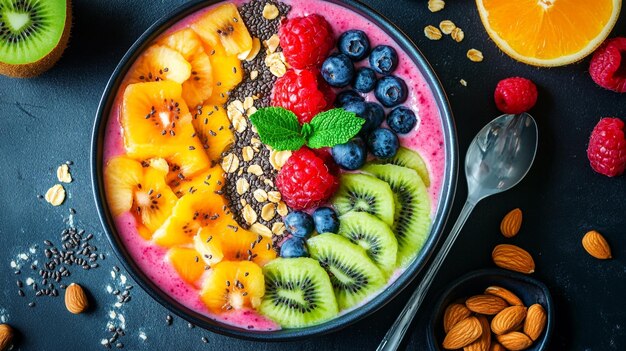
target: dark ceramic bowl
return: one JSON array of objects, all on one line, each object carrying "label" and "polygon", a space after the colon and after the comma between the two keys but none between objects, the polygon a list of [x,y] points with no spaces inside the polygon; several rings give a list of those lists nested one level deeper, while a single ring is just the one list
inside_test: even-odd
[{"label": "dark ceramic bowl", "polygon": [[365,305],[322,324],[300,329],[290,329],[267,332],[246,330],[215,321],[186,307],[165,293],[146,276],[132,259],[121,241],[108,208],[104,194],[103,173],[103,150],[106,122],[113,104],[120,84],[131,65],[153,40],[181,19],[207,6],[220,2],[216,0],[190,1],[155,23],[135,42],[122,59],[113,73],[105,89],[96,115],[92,138],[91,162],[93,191],[100,218],[113,249],[134,280],[154,299],[177,315],[194,324],[215,332],[240,338],[256,340],[293,340],[336,331],[358,321],[378,310],[400,293],[413,279],[424,266],[440,237],[450,210],[455,191],[458,167],[458,150],[453,120],[448,101],[439,81],[429,64],[411,40],[388,20],[362,3],[351,0],[325,0],[343,6],[377,24],[388,33],[416,64],[433,92],[435,101],[440,112],[446,152],[446,163],[438,209],[433,219],[432,232],[420,253],[399,278]]},{"label": "dark ceramic bowl", "polygon": [[509,290],[518,296],[527,307],[533,304],[537,303],[543,306],[547,314],[547,321],[545,329],[540,337],[525,351],[543,351],[547,349],[554,324],[554,308],[550,292],[543,283],[529,276],[499,269],[485,269],[471,272],[455,281],[441,294],[439,299],[433,308],[428,326],[427,335],[430,350],[437,351],[444,351],[441,345],[445,336],[443,328],[443,317],[446,307],[458,299],[464,298],[483,293],[488,286],[499,286]]}]

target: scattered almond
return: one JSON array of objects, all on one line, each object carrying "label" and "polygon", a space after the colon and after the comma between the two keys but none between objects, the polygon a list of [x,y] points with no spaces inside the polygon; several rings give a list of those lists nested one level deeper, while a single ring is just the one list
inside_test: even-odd
[{"label": "scattered almond", "polygon": [[85,292],[81,286],[75,283],[71,283],[66,289],[65,294],[65,303],[66,307],[71,313],[75,314],[79,314],[83,312],[87,309],[88,305],[88,300]]},{"label": "scattered almond", "polygon": [[468,308],[461,304],[450,304],[446,309],[444,313],[443,321],[444,325],[444,330],[447,334],[454,325],[471,315],[471,311]]},{"label": "scattered almond", "polygon": [[491,286],[485,289],[485,294],[497,296],[505,300],[509,305],[514,306],[524,306],[522,300],[509,290],[498,286]]},{"label": "scattered almond", "polygon": [[592,256],[598,259],[608,259],[612,258],[611,253],[610,247],[606,239],[598,232],[593,230],[586,233],[582,240],[582,244],[585,250]]},{"label": "scattered almond", "polygon": [[45,200],[53,206],[59,206],[64,202],[66,195],[66,194],[65,190],[61,184],[56,184],[49,189],[44,196]]},{"label": "scattered almond", "polygon": [[429,0],[428,3],[428,9],[432,12],[437,12],[445,8],[445,2],[442,0]]},{"label": "scattered almond", "polygon": [[469,317],[456,324],[447,334],[443,342],[443,346],[445,349],[452,350],[459,349],[470,344],[479,338],[482,333],[482,327],[480,321],[475,317]]},{"label": "scattered almond", "polygon": [[543,331],[545,327],[547,319],[547,315],[543,307],[539,304],[534,304],[529,307],[523,329],[523,332],[530,337],[531,340],[536,341],[539,337]]},{"label": "scattered almond", "polygon": [[[458,27],[457,27],[453,29],[451,33],[451,36],[455,41],[460,43],[464,38],[464,33],[462,29]],[[482,60],[482,52],[481,54],[481,62]]]},{"label": "scattered almond", "polygon": [[[467,57],[473,62],[482,62],[484,57],[483,56],[482,52],[476,49],[469,49],[467,53]],[[459,40],[458,40],[456,41],[461,41]]]},{"label": "scattered almond", "polygon": [[501,222],[500,226],[500,230],[503,236],[509,238],[513,237],[518,234],[521,227],[523,215],[522,217],[522,212],[518,207],[505,215]]},{"label": "scattered almond", "polygon": [[514,331],[506,334],[497,336],[497,339],[502,346],[508,350],[513,351],[520,351],[525,349],[532,345],[532,340],[528,336],[523,333]]},{"label": "scattered almond", "polygon": [[262,15],[265,19],[270,20],[272,20],[278,17],[279,13],[279,12],[278,8],[274,5],[269,3],[266,3],[263,9]]},{"label": "scattered almond", "polygon": [[491,323],[491,329],[494,334],[498,335],[505,334],[516,329],[517,327],[521,325],[524,320],[526,316],[526,308],[523,306],[512,306],[504,309],[496,315],[493,319]]},{"label": "scattered almond", "polygon": [[431,40],[439,40],[442,38],[442,34],[440,30],[432,25],[429,25],[424,28],[424,33],[427,38]]},{"label": "scattered almond", "polygon": [[11,346],[14,336],[14,332],[10,325],[6,324],[0,324],[0,351],[4,351],[8,350]]},{"label": "scattered almond", "polygon": [[63,164],[58,167],[56,172],[57,178],[59,182],[66,183],[71,183],[72,181],[72,177],[69,170],[69,166],[67,164]]},{"label": "scattered almond", "polygon": [[448,20],[445,20],[440,22],[439,27],[442,33],[448,35],[452,33],[452,32],[456,27],[456,26],[452,21]]},{"label": "scattered almond", "polygon": [[488,315],[494,315],[498,313],[504,309],[509,306],[506,301],[499,297],[491,295],[477,295],[471,297],[467,299],[465,303],[468,309],[473,312]]},{"label": "scattered almond", "polygon": [[502,268],[527,274],[533,273],[535,269],[535,264],[531,255],[526,251],[517,246],[508,244],[502,244],[495,247],[492,253],[492,259],[496,265]]}]

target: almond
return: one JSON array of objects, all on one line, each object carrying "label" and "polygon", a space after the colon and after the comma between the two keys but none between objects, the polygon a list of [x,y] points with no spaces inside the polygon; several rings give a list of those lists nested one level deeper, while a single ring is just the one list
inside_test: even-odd
[{"label": "almond", "polygon": [[467,346],[462,349],[465,351],[489,351],[490,346],[491,342],[491,333],[488,320],[484,315],[477,316],[481,324],[482,332],[480,337],[474,342]]},{"label": "almond", "polygon": [[519,298],[513,293],[509,290],[498,286],[490,286],[485,290],[485,294],[497,296],[505,300],[509,305],[514,306],[522,306],[524,305],[520,298]]},{"label": "almond", "polygon": [[611,253],[610,247],[606,239],[598,232],[593,230],[586,233],[582,240],[582,244],[585,250],[592,256],[598,259],[607,259],[612,258]]},{"label": "almond", "polygon": [[467,299],[465,303],[468,309],[473,312],[486,315],[494,315],[498,313],[504,309],[509,306],[506,301],[499,297],[491,295],[477,295],[471,297]]},{"label": "almond", "polygon": [[522,221],[522,212],[518,207],[505,215],[501,222],[500,229],[502,235],[508,238],[515,237],[513,236],[517,235],[521,227]]},{"label": "almond", "polygon": [[12,328],[7,324],[0,324],[0,351],[3,351],[8,350],[11,345],[13,340],[14,332]]},{"label": "almond", "polygon": [[543,307],[539,304],[532,304],[528,309],[526,319],[523,330],[525,334],[529,336],[533,341],[537,340],[543,331],[545,327],[547,319],[547,315]]},{"label": "almond", "polygon": [[495,335],[500,335],[505,334],[511,331],[515,330],[515,328],[521,325],[524,320],[527,312],[525,306],[512,306],[504,309],[496,315],[493,319],[491,323],[491,329]]},{"label": "almond", "polygon": [[480,321],[475,317],[469,317],[456,324],[447,334],[443,342],[443,348],[451,350],[459,349],[470,344],[479,338],[482,333],[482,329]]},{"label": "almond", "polygon": [[443,320],[444,330],[447,334],[451,328],[459,322],[471,315],[471,311],[461,304],[451,304],[445,309]]},{"label": "almond", "polygon": [[506,334],[497,336],[497,340],[508,350],[513,351],[518,351],[523,350],[527,348],[532,345],[532,340],[528,336],[523,333],[519,332],[511,332]]},{"label": "almond", "polygon": [[502,268],[528,274],[533,273],[535,269],[535,264],[533,258],[528,252],[517,246],[506,244],[502,244],[495,247],[492,253],[493,260],[496,265]]},{"label": "almond", "polygon": [[87,309],[88,305],[88,300],[84,290],[80,285],[73,283],[66,288],[65,297],[65,303],[66,307],[71,313],[75,314],[79,314],[83,312]]},{"label": "almond", "polygon": [[506,351],[506,350],[503,346],[496,342],[492,342],[491,347],[490,345],[489,351]]}]

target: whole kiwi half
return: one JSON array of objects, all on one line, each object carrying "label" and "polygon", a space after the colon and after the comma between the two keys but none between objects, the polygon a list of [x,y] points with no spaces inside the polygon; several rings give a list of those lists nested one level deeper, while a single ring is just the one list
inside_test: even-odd
[{"label": "whole kiwi half", "polygon": [[71,0],[0,0],[0,74],[11,77],[22,78],[34,77],[50,69],[60,58],[67,45],[70,33],[72,19]]}]

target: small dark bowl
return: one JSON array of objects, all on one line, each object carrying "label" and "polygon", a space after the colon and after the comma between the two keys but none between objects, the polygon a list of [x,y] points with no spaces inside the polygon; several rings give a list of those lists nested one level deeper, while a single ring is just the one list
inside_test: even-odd
[{"label": "small dark bowl", "polygon": [[443,328],[443,315],[447,306],[457,300],[478,294],[482,294],[487,287],[495,285],[509,290],[518,296],[527,307],[533,304],[537,303],[543,306],[547,314],[547,323],[541,336],[525,351],[543,351],[547,349],[554,324],[554,308],[552,299],[549,291],[543,283],[529,276],[499,269],[485,269],[471,272],[454,281],[440,296],[431,313],[431,318],[427,327],[427,339],[432,351],[445,351],[441,346],[445,336]]},{"label": "small dark bowl", "polygon": [[91,160],[92,183],[96,205],[103,227],[114,251],[129,274],[151,297],[177,315],[193,324],[215,332],[243,339],[271,341],[295,340],[337,331],[362,319],[381,308],[399,294],[419,273],[434,250],[448,217],[454,196],[458,172],[458,148],[455,129],[449,104],[440,82],[428,62],[410,39],[398,28],[387,19],[363,3],[353,0],[324,0],[344,7],[374,23],[384,30],[403,49],[418,68],[432,91],[437,108],[440,112],[445,150],[446,165],[444,171],[438,209],[433,216],[431,233],[424,246],[415,259],[397,279],[366,304],[322,324],[304,328],[273,331],[263,331],[247,330],[216,321],[190,309],[174,299],[154,284],[133,260],[119,236],[104,195],[103,166],[103,151],[106,123],[121,83],[130,66],[151,43],[156,38],[178,21],[207,6],[222,2],[218,0],[193,0],[184,4],[152,25],[133,45],[124,56],[113,73],[105,89],[96,115],[92,137]]}]

